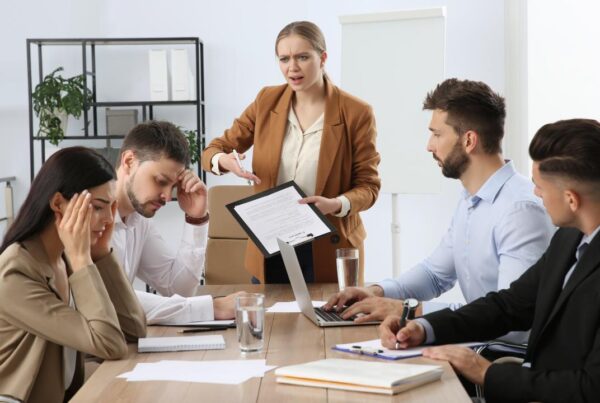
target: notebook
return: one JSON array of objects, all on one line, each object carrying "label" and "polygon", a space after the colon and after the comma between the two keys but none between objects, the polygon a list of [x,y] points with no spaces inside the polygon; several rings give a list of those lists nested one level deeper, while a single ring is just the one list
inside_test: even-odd
[{"label": "notebook", "polygon": [[356,391],[392,395],[440,379],[443,372],[442,366],[414,364],[397,363],[342,359],[325,359],[297,365],[282,367],[275,370],[276,381],[280,383]]},{"label": "notebook", "polygon": [[189,351],[196,350],[225,349],[225,342],[222,335],[201,335],[199,336],[165,337],[152,337],[140,338],[138,341],[138,352],[142,353],[147,352]]}]

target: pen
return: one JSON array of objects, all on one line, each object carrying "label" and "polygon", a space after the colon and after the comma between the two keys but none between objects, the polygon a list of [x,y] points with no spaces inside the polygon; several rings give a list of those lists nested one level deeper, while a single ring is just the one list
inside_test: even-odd
[{"label": "pen", "polygon": [[[411,298],[406,298],[403,303],[403,308],[399,323],[399,330],[406,326],[407,320],[412,310],[418,306],[418,300]],[[396,341],[395,345],[395,349],[399,349],[400,347],[399,341]]]},{"label": "pen", "polygon": [[208,326],[204,327],[200,327],[196,328],[179,330],[178,333],[193,333],[202,332],[213,331],[222,330],[226,330],[229,328],[226,326]]},{"label": "pen", "polygon": [[408,317],[410,310],[410,308],[407,300],[405,300],[403,304],[403,308],[399,324],[399,329],[400,329],[406,326],[406,321]]},{"label": "pen", "polygon": [[[246,172],[245,168],[242,165],[241,161],[237,152],[234,148],[233,150],[233,154],[236,160],[238,165],[242,172]],[[247,179],[248,185],[252,185],[252,183],[249,179],[248,181]]]},{"label": "pen", "polygon": [[364,355],[375,356],[377,356],[384,353],[384,350],[380,349],[372,349],[374,348],[363,347],[358,345],[354,345],[352,346],[351,347],[351,351]]}]

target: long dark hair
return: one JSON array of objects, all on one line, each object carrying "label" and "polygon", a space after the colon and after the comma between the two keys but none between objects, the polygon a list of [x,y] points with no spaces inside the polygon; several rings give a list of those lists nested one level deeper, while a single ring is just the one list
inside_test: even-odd
[{"label": "long dark hair", "polygon": [[61,193],[65,199],[69,200],[74,194],[90,188],[96,187],[116,178],[115,170],[107,160],[99,154],[88,148],[77,146],[62,149],[53,154],[43,165],[33,181],[29,192],[13,223],[7,231],[0,249],[0,254],[12,243],[21,242],[40,232],[54,220],[54,214],[50,207],[50,201],[56,192]]}]

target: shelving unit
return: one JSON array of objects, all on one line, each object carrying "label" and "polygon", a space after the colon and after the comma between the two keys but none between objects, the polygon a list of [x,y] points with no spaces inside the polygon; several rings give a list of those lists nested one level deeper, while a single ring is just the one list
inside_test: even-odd
[{"label": "shelving unit", "polygon": [[[43,53],[44,48],[54,46],[77,46],[81,48],[81,60],[85,86],[91,89],[93,96],[93,101],[89,108],[84,108],[83,117],[84,126],[82,135],[75,136],[65,133],[65,140],[104,140],[123,139],[124,135],[111,136],[99,133],[98,126],[98,109],[110,107],[141,107],[141,121],[150,120],[154,118],[156,106],[172,106],[195,105],[196,139],[200,150],[204,149],[205,137],[204,65],[203,43],[199,38],[191,37],[157,38],[96,38],[42,39],[27,39],[27,54],[30,148],[30,172],[32,181],[35,174],[35,146],[39,143],[41,164],[46,160],[46,143],[47,139],[36,135],[37,130],[35,126],[32,96],[35,87],[32,60],[32,55],[37,54],[37,82],[41,82],[44,77]],[[192,46],[194,50],[193,61],[195,68],[195,99],[182,101],[150,101],[146,100],[132,101],[97,101],[97,92],[96,49],[101,46],[126,46],[142,45],[157,45]],[[201,172],[199,160],[198,165],[198,173],[206,181],[205,173]],[[58,66],[54,66],[45,73],[49,72]]]}]

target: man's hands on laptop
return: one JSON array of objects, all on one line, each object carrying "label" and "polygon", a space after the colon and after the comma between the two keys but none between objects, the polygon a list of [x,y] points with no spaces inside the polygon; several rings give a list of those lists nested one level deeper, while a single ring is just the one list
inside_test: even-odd
[{"label": "man's hands on laptop", "polygon": [[383,297],[383,289],[376,285],[366,287],[348,287],[342,291],[333,295],[323,307],[326,311],[335,310],[341,313],[342,318],[347,319],[356,315],[355,322],[360,323],[370,321],[379,321],[391,314],[401,315],[403,307],[403,301]]}]

